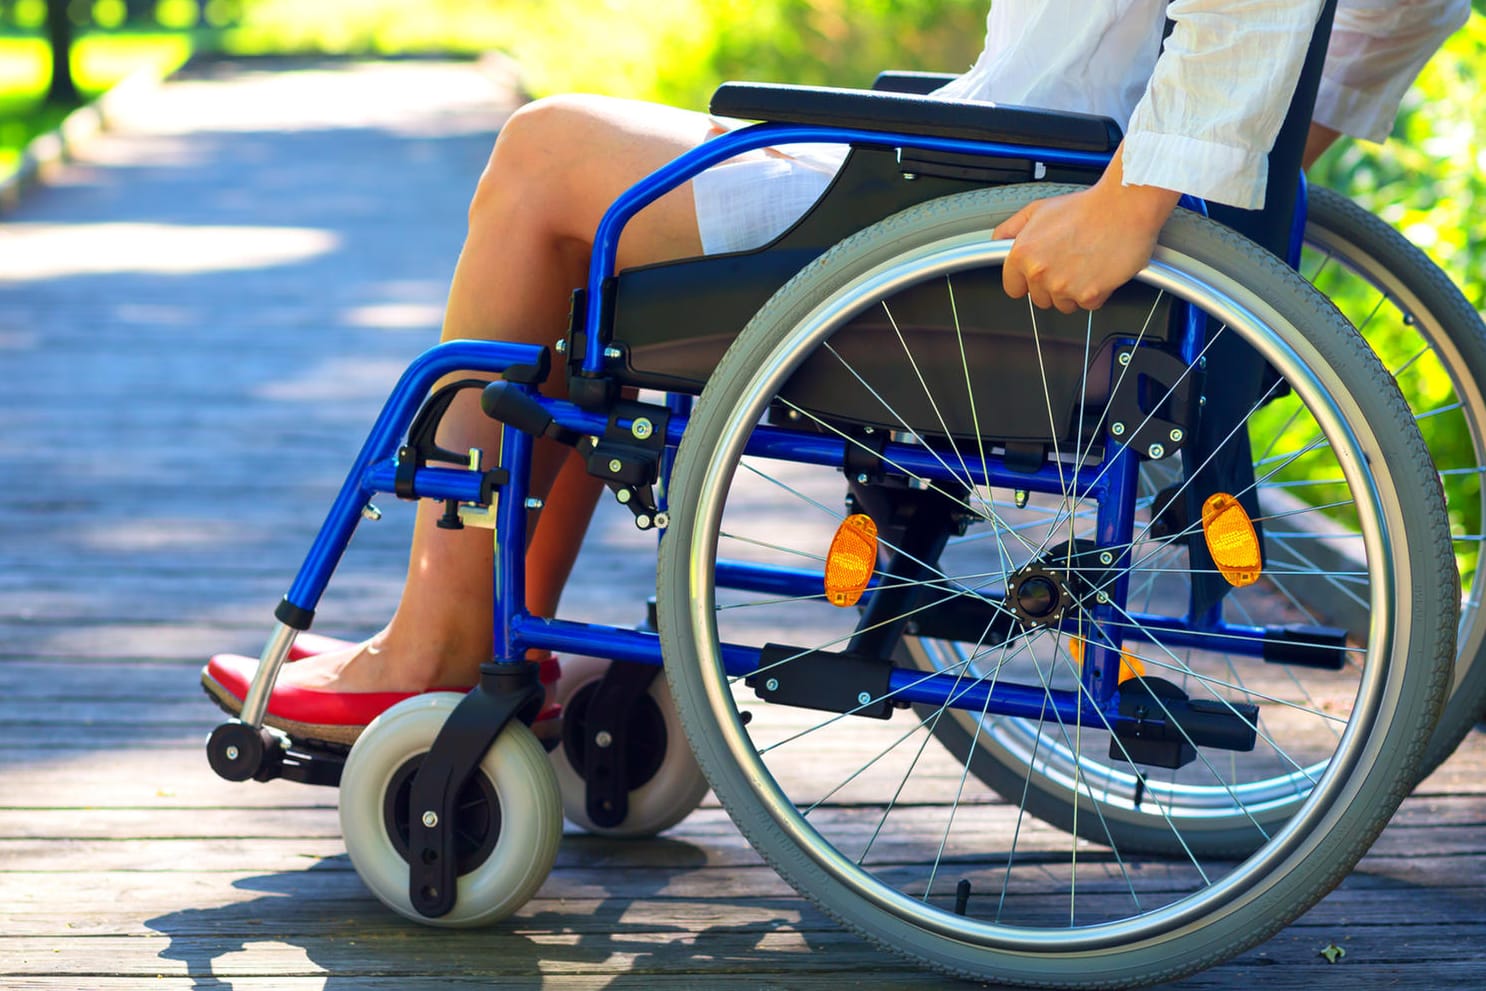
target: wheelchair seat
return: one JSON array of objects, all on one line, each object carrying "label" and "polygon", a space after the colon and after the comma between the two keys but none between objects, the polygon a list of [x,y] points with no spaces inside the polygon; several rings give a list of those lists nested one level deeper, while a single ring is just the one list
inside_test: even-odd
[{"label": "wheelchair seat", "polygon": [[[781,286],[831,246],[872,223],[924,201],[976,188],[1037,180],[1090,184],[1101,169],[1048,166],[1031,154],[1025,159],[990,159],[908,148],[888,149],[856,145],[822,198],[793,226],[770,243],[751,250],[625,270],[610,281],[611,344],[621,356],[612,370],[619,384],[693,394],[699,392],[722,355],[748,321]],[[941,100],[906,93],[727,82],[710,102],[713,113],[777,123],[831,126],[1101,153],[1113,152],[1123,135],[1110,118],[980,103]],[[982,328],[1003,343],[1024,333],[1025,305],[1013,304],[997,291],[976,293],[997,318],[982,322]],[[859,423],[881,418],[880,403],[855,397],[823,412]],[[1154,294],[1139,289],[1116,299],[1115,307],[1127,306],[1137,329],[1148,319]],[[1083,322],[1076,317],[1051,321],[1054,336],[1082,344]],[[882,347],[880,320],[873,330],[869,317],[858,340],[862,348]],[[987,383],[986,389],[1003,391],[1015,383]],[[815,370],[832,382],[828,369]]]}]

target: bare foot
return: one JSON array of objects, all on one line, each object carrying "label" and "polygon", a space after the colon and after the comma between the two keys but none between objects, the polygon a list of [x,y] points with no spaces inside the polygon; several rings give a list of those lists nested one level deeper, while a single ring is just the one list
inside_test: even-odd
[{"label": "bare foot", "polygon": [[464,656],[454,651],[406,650],[392,644],[385,630],[363,643],[302,658],[280,668],[277,684],[323,692],[346,693],[394,692],[415,693],[439,689],[466,690],[476,684],[481,657]]}]

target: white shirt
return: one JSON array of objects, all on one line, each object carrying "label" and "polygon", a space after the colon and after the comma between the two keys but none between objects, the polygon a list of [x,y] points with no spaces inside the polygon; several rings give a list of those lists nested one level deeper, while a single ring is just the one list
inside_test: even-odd
[{"label": "white shirt", "polygon": [[[1262,207],[1267,174],[1267,155],[1286,113],[1323,0],[1028,0],[995,0],[988,17],[986,46],[975,66],[936,95],[1107,115],[1126,128],[1123,165],[1126,184],[1156,185],[1245,208]],[[1339,0],[1334,36],[1318,98],[1317,120],[1338,130],[1374,141],[1385,138],[1405,90],[1439,44],[1469,17],[1470,0]],[[1162,51],[1162,32],[1168,16],[1175,25]]]},{"label": "white shirt", "polygon": [[[1246,208],[1262,207],[1269,151],[1285,114],[1323,0],[1117,0],[994,0],[988,19],[985,49],[969,71],[939,91],[939,96],[1107,115],[1126,131],[1122,165],[1126,184],[1155,185]],[[1386,137],[1405,91],[1440,43],[1469,18],[1471,0],[1340,0],[1313,119],[1347,134],[1379,142]],[[697,176],[693,184],[700,235],[707,254],[752,248],[771,240],[798,219],[828,184],[846,151],[838,145],[791,145],[748,155]],[[1162,54],[1162,34],[1168,15],[1175,25]]]}]

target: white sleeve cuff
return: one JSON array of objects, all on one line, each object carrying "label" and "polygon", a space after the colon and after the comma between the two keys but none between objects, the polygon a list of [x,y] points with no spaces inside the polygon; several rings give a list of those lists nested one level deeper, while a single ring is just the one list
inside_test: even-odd
[{"label": "white sleeve cuff", "polygon": [[1137,130],[1125,136],[1123,148],[1123,180],[1125,185],[1150,185],[1178,191],[1211,201],[1245,209],[1260,209],[1264,204],[1268,170],[1268,156],[1245,148],[1205,141],[1187,136]]}]

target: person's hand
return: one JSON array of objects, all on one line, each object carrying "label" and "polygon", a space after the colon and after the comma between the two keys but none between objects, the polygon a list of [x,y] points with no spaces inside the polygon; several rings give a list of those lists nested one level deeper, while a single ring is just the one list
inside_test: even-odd
[{"label": "person's hand", "polygon": [[1181,194],[1160,187],[1123,185],[1118,151],[1101,181],[1086,190],[1033,202],[999,225],[992,234],[996,239],[1015,238],[1014,243],[1003,269],[1003,285],[1012,298],[1030,297],[1035,306],[1072,313],[1079,309],[1093,310],[1104,304],[1112,292],[1139,272],[1149,260],[1161,228]]}]

